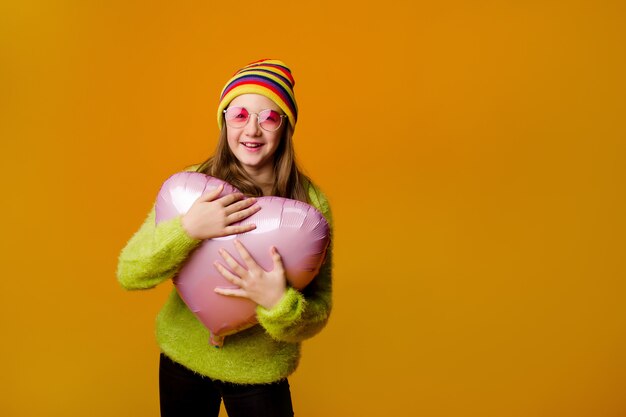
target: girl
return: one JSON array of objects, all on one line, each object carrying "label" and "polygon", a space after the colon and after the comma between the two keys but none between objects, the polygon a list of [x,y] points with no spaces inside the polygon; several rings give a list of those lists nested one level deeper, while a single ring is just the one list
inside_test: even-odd
[{"label": "girl", "polygon": [[[157,340],[161,351],[159,375],[161,416],[218,416],[222,398],[229,416],[293,416],[293,411],[287,377],[296,370],[300,354],[300,342],[318,333],[326,324],[331,310],[331,269],[332,247],[328,248],[326,258],[317,276],[304,290],[298,291],[287,284],[280,255],[274,247],[269,248],[275,268],[266,272],[254,262],[242,245],[235,245],[246,265],[239,265],[227,251],[221,254],[233,273],[216,263],[216,269],[237,288],[215,290],[226,297],[244,297],[256,303],[257,325],[225,338],[223,346],[217,349],[209,344],[209,332],[186,306],[174,288],[158,316],[156,323]],[[223,187],[199,197],[185,215],[155,225],[154,206],[139,230],[129,241],[120,254],[117,273],[118,280],[125,289],[147,289],[172,278],[192,251],[202,240],[246,232],[254,229],[255,225],[239,226],[234,224],[258,211],[254,197],[273,195],[307,202],[321,211],[332,227],[331,212],[325,195],[297,168],[292,139],[298,112],[293,91],[294,81],[290,69],[279,60],[261,60],[245,66],[226,83],[221,95],[217,113],[218,126],[221,132],[215,154],[203,163],[190,169],[227,181],[243,193],[217,198]]]}]

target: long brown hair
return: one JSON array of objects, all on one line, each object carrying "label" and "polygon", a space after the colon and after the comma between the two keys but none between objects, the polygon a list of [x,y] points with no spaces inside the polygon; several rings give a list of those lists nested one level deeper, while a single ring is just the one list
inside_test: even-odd
[{"label": "long brown hair", "polygon": [[[272,195],[310,203],[307,190],[311,180],[301,172],[297,165],[293,143],[293,130],[288,122],[274,156],[274,167],[275,181],[273,186]],[[264,195],[262,189],[253,181],[232,152],[228,144],[225,124],[221,130],[215,153],[201,164],[195,171],[214,177],[222,179],[232,185],[246,195],[259,197]]]}]

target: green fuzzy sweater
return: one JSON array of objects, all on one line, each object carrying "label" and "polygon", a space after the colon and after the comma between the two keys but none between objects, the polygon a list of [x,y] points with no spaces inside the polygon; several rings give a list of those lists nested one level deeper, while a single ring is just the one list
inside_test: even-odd
[{"label": "green fuzzy sweater", "polygon": [[[276,306],[269,310],[258,305],[257,310],[258,325],[226,337],[222,348],[216,348],[209,344],[209,332],[187,307],[174,288],[158,315],[156,322],[156,335],[161,351],[175,361],[200,374],[219,380],[242,384],[270,383],[286,377],[296,370],[300,356],[300,342],[318,333],[326,325],[331,309],[332,238],[325,260],[319,273],[302,292],[290,287]],[[122,287],[129,290],[148,289],[174,277],[188,256],[202,242],[188,236],[182,227],[180,216],[155,225],[155,211],[153,207],[142,226],[130,239],[119,256],[117,277]],[[324,215],[332,228],[332,217],[327,199],[317,187],[310,183],[308,188],[310,203]]]}]

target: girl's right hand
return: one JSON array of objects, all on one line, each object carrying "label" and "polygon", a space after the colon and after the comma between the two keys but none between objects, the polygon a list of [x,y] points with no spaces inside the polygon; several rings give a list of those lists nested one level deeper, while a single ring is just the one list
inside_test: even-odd
[{"label": "girl's right hand", "polygon": [[184,229],[190,237],[201,240],[243,233],[255,229],[256,225],[252,224],[244,226],[232,226],[230,225],[242,220],[259,211],[261,207],[257,205],[253,206],[256,201],[255,197],[244,199],[244,195],[240,193],[233,193],[217,199],[225,186],[220,185],[217,189],[202,195],[195,201],[186,214],[182,215],[181,222]]}]

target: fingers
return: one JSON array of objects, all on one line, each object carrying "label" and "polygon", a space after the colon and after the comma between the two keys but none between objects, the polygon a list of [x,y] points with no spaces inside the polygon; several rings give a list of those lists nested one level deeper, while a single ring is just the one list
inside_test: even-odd
[{"label": "fingers", "polygon": [[228,226],[224,228],[224,232],[223,236],[227,236],[237,234],[241,234],[256,229],[256,225],[254,224],[247,224],[249,225],[244,225]]},{"label": "fingers", "polygon": [[220,254],[234,273],[240,277],[244,276],[247,272],[247,270],[240,265],[225,249],[221,248],[219,251]]},{"label": "fingers", "polygon": [[[217,197],[221,194],[224,189],[224,184],[220,184],[217,188],[201,195],[196,201],[205,202],[215,201],[220,203],[224,208],[239,200],[245,199],[243,193],[234,193],[228,194],[218,199]],[[254,203],[256,201],[248,202],[246,198],[244,207],[248,206]]]},{"label": "fingers", "polygon": [[229,215],[248,208],[258,201],[257,200],[256,198],[252,197],[253,198],[247,198],[233,203],[225,207],[225,211],[227,215]]},{"label": "fingers", "polygon": [[218,287],[214,289],[214,293],[215,292],[222,295],[240,297],[247,298],[248,296],[247,292],[244,290],[240,288],[239,289],[225,288]]},{"label": "fingers", "polygon": [[272,246],[270,250],[272,257],[274,265],[274,270],[277,271],[284,271],[284,266],[282,260],[282,258],[278,252],[275,246]]},{"label": "fingers", "polygon": [[249,270],[251,270],[255,268],[259,268],[258,264],[256,262],[245,248],[241,243],[239,240],[235,239],[235,240],[234,244],[240,255],[244,261]]},{"label": "fingers", "polygon": [[256,205],[244,210],[238,211],[227,216],[226,223],[229,224],[235,223],[243,220],[249,217],[257,212],[262,209],[260,205]]},{"label": "fingers", "polygon": [[205,202],[207,202],[215,200],[223,190],[225,185],[221,184],[217,187],[217,188],[201,195],[196,201]]},{"label": "fingers", "polygon": [[245,196],[241,193],[233,193],[222,197],[216,200],[216,202],[218,202],[224,207],[226,207],[237,201],[242,200]]},{"label": "fingers", "polygon": [[230,282],[239,287],[242,287],[244,283],[242,279],[231,272],[222,265],[219,262],[215,261],[214,266],[222,276]]},{"label": "fingers", "polygon": [[[245,219],[262,209],[260,205],[254,205],[257,201],[255,197],[247,198],[241,193],[235,193],[229,194],[218,199],[217,198],[225,186],[221,185],[218,188],[199,197],[197,201],[204,202],[214,202],[220,204],[224,209],[224,213],[226,217],[226,221],[225,223],[227,226]],[[240,233],[246,232],[254,229],[254,227],[247,227],[238,232]],[[236,232],[229,231],[225,234],[231,234]]]},{"label": "fingers", "polygon": [[[257,200],[251,198],[231,205],[225,208],[227,215],[226,224],[230,225],[230,224],[238,222],[243,220],[251,216],[261,210],[261,205],[253,205]],[[248,202],[248,200],[253,200],[252,202]]]}]

